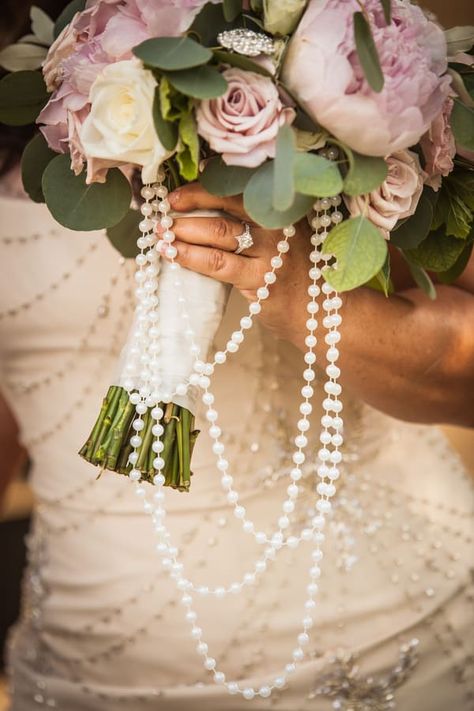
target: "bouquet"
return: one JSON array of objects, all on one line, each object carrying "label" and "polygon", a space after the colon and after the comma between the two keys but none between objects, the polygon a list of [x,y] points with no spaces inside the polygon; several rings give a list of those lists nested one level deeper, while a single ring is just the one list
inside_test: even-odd
[{"label": "bouquet", "polygon": [[[325,391],[325,438],[337,450],[330,455],[324,446],[319,455],[322,496],[329,498],[337,471],[341,427],[337,359],[339,292],[366,285],[391,294],[389,241],[402,253],[417,284],[435,299],[432,273],[440,282],[453,282],[466,266],[474,241],[474,28],[455,28],[444,33],[432,18],[407,0],[212,0],[74,0],[54,23],[36,7],[32,9],[32,33],[0,53],[0,63],[8,72],[0,82],[0,121],[14,125],[36,123],[40,129],[23,152],[22,169],[24,188],[34,201],[45,202],[58,223],[75,230],[105,229],[113,244],[127,257],[136,258],[136,314],[116,375],[81,455],[92,464],[142,480],[189,490],[192,452],[197,435],[194,419],[196,399],[201,390],[220,470],[227,476],[209,384],[213,371],[237,350],[269,292],[289,246],[295,223],[307,216],[314,227],[306,363],[295,465],[301,465],[311,407],[318,284],[322,277],[329,361]],[[211,193],[221,196],[243,195],[245,210],[255,224],[282,231],[282,240],[258,296],[227,345],[208,362],[209,351],[227,301],[227,286],[177,267],[168,191],[197,179]],[[154,229],[159,222],[164,230],[159,240]],[[170,262],[159,259],[163,247]]]}]

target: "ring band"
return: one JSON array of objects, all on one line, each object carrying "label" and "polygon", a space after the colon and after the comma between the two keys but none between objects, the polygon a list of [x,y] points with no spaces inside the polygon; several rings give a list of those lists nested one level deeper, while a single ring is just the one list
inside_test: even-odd
[{"label": "ring band", "polygon": [[236,249],[234,253],[238,255],[242,253],[245,250],[253,246],[254,242],[250,231],[250,227],[247,223],[243,223],[244,229],[243,233],[235,237],[238,244]]}]

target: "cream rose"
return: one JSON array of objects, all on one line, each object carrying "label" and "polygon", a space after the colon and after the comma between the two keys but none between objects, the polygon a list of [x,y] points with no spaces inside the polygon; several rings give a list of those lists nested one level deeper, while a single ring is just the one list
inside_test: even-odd
[{"label": "cream rose", "polygon": [[161,145],[155,130],[152,115],[152,108],[156,83],[152,73],[144,68],[139,60],[133,59],[115,63],[105,67],[92,85],[89,96],[91,109],[80,130],[80,140],[87,160],[96,159],[117,165],[130,164],[142,167],[142,181],[146,183],[155,181],[159,165],[172,154]]},{"label": "cream rose", "polygon": [[424,176],[417,154],[409,150],[403,150],[390,155],[386,160],[388,167],[388,176],[382,185],[367,196],[345,197],[345,202],[352,217],[364,214],[382,231],[385,237],[389,238],[391,232],[399,220],[413,215],[416,209],[423,190]]}]

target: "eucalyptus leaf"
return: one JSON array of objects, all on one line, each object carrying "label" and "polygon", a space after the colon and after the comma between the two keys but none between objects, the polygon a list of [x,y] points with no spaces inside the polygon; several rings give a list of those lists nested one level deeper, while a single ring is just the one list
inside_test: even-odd
[{"label": "eucalyptus leaf", "polygon": [[447,29],[444,33],[447,44],[448,56],[452,56],[460,52],[466,52],[470,50],[474,44],[474,26],[467,26],[458,26]]},{"label": "eucalyptus leaf", "polygon": [[430,299],[435,300],[436,298],[436,289],[429,275],[424,268],[413,262],[408,259],[406,261],[412,276],[415,282]]},{"label": "eucalyptus leaf", "polygon": [[63,30],[71,21],[77,12],[82,12],[85,8],[86,0],[72,0],[65,8],[58,17],[55,22],[54,29],[54,36],[56,39]]},{"label": "eucalyptus leaf", "polygon": [[203,7],[194,20],[188,31],[188,35],[195,36],[204,46],[213,46],[217,45],[217,37],[220,32],[237,27],[237,21],[229,22],[225,20],[222,3],[216,4],[212,2],[208,2]]},{"label": "eucalyptus leaf", "polygon": [[26,192],[33,201],[42,204],[45,200],[42,188],[42,177],[45,169],[50,162],[57,154],[49,148],[43,135],[39,132],[30,141],[26,146],[23,152],[21,163],[21,171],[23,186]]},{"label": "eucalyptus leaf", "polygon": [[62,225],[72,230],[85,231],[97,230],[110,227],[119,223],[128,211],[131,199],[131,188],[126,178],[118,168],[109,169],[105,183],[94,183],[87,186],[84,173],[77,176],[71,171],[69,155],[58,155],[49,163],[44,172],[42,182],[42,187],[46,203],[53,217]]},{"label": "eucalyptus leaf", "polygon": [[30,10],[31,28],[34,34],[42,43],[48,47],[54,42],[54,22],[42,9],[33,5]]},{"label": "eucalyptus leaf", "polygon": [[454,99],[454,104],[451,116],[451,127],[457,143],[466,150],[474,151],[474,109],[464,104],[458,99]]},{"label": "eucalyptus leaf", "polygon": [[470,260],[474,245],[472,241],[466,245],[457,260],[452,266],[451,268],[443,272],[438,272],[437,277],[443,284],[450,284],[456,281],[458,278],[464,271]]},{"label": "eucalyptus leaf", "polygon": [[381,270],[368,282],[364,286],[371,288],[382,293],[387,297],[394,292],[393,284],[390,275],[391,270],[390,265],[390,257],[387,253],[387,257]]},{"label": "eucalyptus leaf", "polygon": [[210,66],[201,66],[196,68],[179,71],[168,72],[165,76],[173,87],[187,96],[200,100],[216,98],[224,94],[227,89],[228,84],[224,77],[220,74],[218,70]]},{"label": "eucalyptus leaf", "polygon": [[242,0],[223,0],[223,11],[224,17],[227,22],[231,22],[235,20],[239,15],[242,11]]},{"label": "eucalyptus leaf", "polygon": [[18,126],[33,123],[49,98],[41,71],[19,71],[5,76],[0,82],[0,122],[10,125]]},{"label": "eucalyptus leaf", "polygon": [[291,127],[285,124],[279,128],[276,143],[276,150],[273,168],[273,206],[278,210],[286,210],[290,208],[293,202],[295,193],[294,166],[296,157],[295,136]]},{"label": "eucalyptus leaf", "polygon": [[163,37],[146,40],[137,46],[133,48],[133,52],[145,65],[165,71],[176,71],[188,69],[206,64],[212,57],[212,52],[208,49],[189,37]]},{"label": "eucalyptus leaf", "polygon": [[219,63],[228,64],[228,65],[256,73],[265,76],[270,77],[273,75],[265,68],[244,55],[219,49],[215,49],[213,52],[215,58]]},{"label": "eucalyptus leaf", "polygon": [[448,235],[465,240],[469,237],[474,216],[474,174],[470,171],[463,170],[447,176],[443,181],[441,188],[438,193],[438,198],[435,208],[432,226],[433,231],[445,224],[444,232]]},{"label": "eucalyptus leaf", "polygon": [[427,236],[431,229],[433,218],[433,205],[432,201],[426,194],[426,189],[421,196],[415,213],[392,231],[390,237],[391,244],[403,249],[412,249],[417,247]]},{"label": "eucalyptus leaf", "polygon": [[368,83],[373,90],[378,93],[382,91],[384,84],[384,79],[379,60],[377,49],[375,45],[370,27],[363,13],[361,12],[354,12],[354,33],[355,41],[358,57]]},{"label": "eucalyptus leaf", "polygon": [[349,169],[345,178],[344,185],[344,192],[351,196],[356,196],[369,193],[379,187],[385,180],[388,174],[388,166],[386,162],[383,158],[379,157],[366,156],[353,151],[347,147],[344,147],[349,163]]},{"label": "eucalyptus leaf", "polygon": [[112,244],[124,258],[128,259],[135,258],[139,251],[137,245],[137,238],[139,234],[139,229],[138,225],[142,218],[140,211],[129,209],[120,222],[113,226],[107,229],[107,236]]},{"label": "eucalyptus leaf", "polygon": [[303,194],[321,198],[330,197],[337,195],[342,191],[343,181],[337,164],[321,156],[310,153],[299,153],[296,155],[294,168],[295,178],[295,188],[298,192]]},{"label": "eucalyptus leaf", "polygon": [[391,0],[380,0],[384,13],[384,17],[387,25],[391,24],[392,17],[392,13]]},{"label": "eucalyptus leaf", "polygon": [[176,146],[178,139],[178,126],[173,122],[166,120],[163,116],[161,105],[161,99],[159,87],[157,86],[155,90],[152,110],[152,114],[155,128],[158,138],[165,149],[172,151]]},{"label": "eucalyptus leaf", "polygon": [[6,47],[0,51],[0,66],[11,72],[16,72],[24,70],[35,70],[40,68],[47,54],[47,48],[36,44],[24,42],[11,45]]},{"label": "eucalyptus leaf", "polygon": [[227,197],[237,195],[243,193],[248,182],[255,171],[254,169],[238,166],[227,166],[219,155],[212,158],[207,162],[203,172],[199,175],[199,181],[207,191],[219,197]]},{"label": "eucalyptus leaf", "polygon": [[383,268],[386,259],[388,250],[386,241],[378,229],[366,217],[360,216],[345,221],[333,228],[324,242],[324,252],[335,256],[337,261],[336,266],[329,268],[325,273],[325,278],[332,287],[339,291],[347,291],[367,283]]},{"label": "eucalyptus leaf", "polygon": [[267,161],[255,171],[245,187],[244,196],[244,206],[251,219],[260,225],[272,229],[280,229],[288,225],[296,223],[311,210],[314,198],[296,193],[294,201],[291,207],[284,211],[276,210],[273,205],[273,161]]},{"label": "eucalyptus leaf", "polygon": [[425,240],[415,249],[405,250],[405,255],[410,261],[415,263],[427,270],[433,272],[444,272],[452,268],[459,258],[466,245],[466,241],[446,235],[443,229],[439,229],[431,232]]}]

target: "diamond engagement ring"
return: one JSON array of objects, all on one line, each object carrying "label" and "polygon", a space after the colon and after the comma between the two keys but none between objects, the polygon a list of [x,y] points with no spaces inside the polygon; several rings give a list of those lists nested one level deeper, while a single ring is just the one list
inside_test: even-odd
[{"label": "diamond engagement ring", "polygon": [[250,227],[247,223],[243,223],[244,227],[244,232],[234,238],[237,240],[238,245],[234,253],[238,255],[242,253],[245,250],[253,246],[254,242],[250,231]]}]

